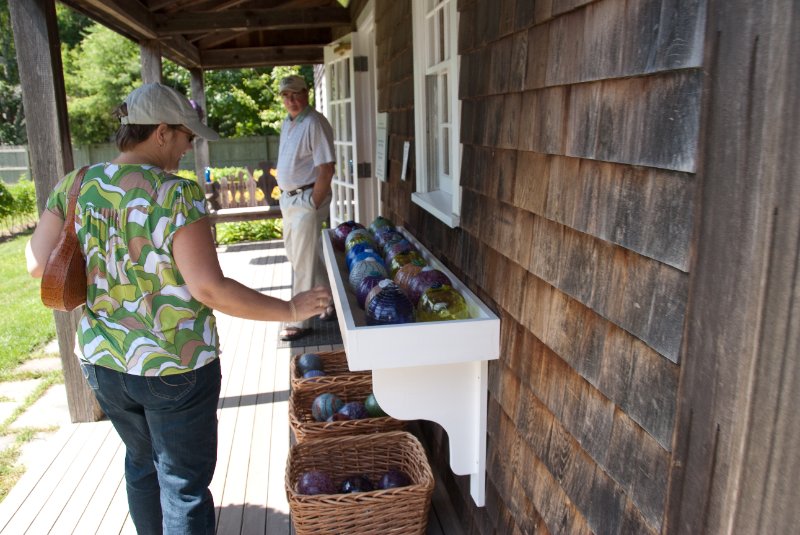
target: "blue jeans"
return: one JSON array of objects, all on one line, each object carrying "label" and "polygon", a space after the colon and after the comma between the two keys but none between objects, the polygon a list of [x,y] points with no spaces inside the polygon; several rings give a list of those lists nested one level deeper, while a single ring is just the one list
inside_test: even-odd
[{"label": "blue jeans", "polygon": [[215,514],[213,498],[208,488],[215,470],[217,451],[217,421],[216,412],[221,386],[221,374],[219,358],[197,370],[175,375],[147,377],[118,372],[105,367],[82,363],[83,372],[101,407],[111,421],[126,446],[125,471],[126,485],[130,514],[139,535],[163,534],[176,535],[190,535],[213,534],[215,530]]}]

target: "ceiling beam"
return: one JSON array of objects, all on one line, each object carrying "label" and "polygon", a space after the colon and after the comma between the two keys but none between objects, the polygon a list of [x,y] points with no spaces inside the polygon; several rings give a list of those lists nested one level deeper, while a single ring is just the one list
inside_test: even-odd
[{"label": "ceiling beam", "polygon": [[270,30],[338,26],[347,26],[352,25],[348,9],[339,7],[323,7],[298,10],[272,9],[234,10],[211,13],[191,13],[155,16],[155,28],[159,35],[170,35],[211,32],[216,30],[237,31]]},{"label": "ceiling beam", "polygon": [[181,36],[174,36],[161,39],[162,47],[162,53],[177,63],[189,69],[202,67],[202,63],[200,54],[198,48]]},{"label": "ceiling beam", "polygon": [[[113,30],[118,27],[126,30],[139,39],[157,39],[156,26],[152,14],[137,1],[124,0],[86,0],[81,3],[94,12],[103,14],[106,19],[113,22]],[[70,5],[70,2],[65,2]]]},{"label": "ceiling beam", "polygon": [[323,52],[324,46],[266,47],[256,47],[240,49],[230,49],[208,50],[200,52],[203,69],[218,69],[248,67],[262,67],[284,65],[315,64],[323,62]]}]

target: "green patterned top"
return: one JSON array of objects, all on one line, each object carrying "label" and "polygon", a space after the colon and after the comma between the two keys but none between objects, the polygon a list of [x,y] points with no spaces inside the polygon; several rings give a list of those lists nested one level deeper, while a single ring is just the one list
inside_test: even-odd
[{"label": "green patterned top", "polygon": [[[87,263],[87,302],[78,329],[78,341],[85,361],[130,374],[153,376],[181,373],[198,368],[218,358],[219,351],[216,321],[212,310],[192,297],[172,255],[172,241],[178,229],[207,215],[204,194],[196,182],[178,177],[152,166],[104,164],[93,165],[85,175],[76,211],[76,229]],[[47,209],[63,219],[66,211],[66,195],[77,172],[71,172],[57,184],[47,203]]]}]

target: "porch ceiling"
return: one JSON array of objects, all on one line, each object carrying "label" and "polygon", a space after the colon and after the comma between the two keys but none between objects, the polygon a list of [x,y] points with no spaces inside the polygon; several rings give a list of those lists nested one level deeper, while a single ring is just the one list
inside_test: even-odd
[{"label": "porch ceiling", "polygon": [[161,46],[161,55],[187,68],[214,69],[322,63],[324,46],[352,27],[350,11],[335,0],[60,0],[66,5],[119,33],[139,43],[157,41]]}]

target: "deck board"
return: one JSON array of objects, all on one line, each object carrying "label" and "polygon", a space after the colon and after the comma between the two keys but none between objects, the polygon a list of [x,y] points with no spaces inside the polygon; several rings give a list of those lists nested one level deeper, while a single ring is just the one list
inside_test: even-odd
[{"label": "deck board", "polygon": [[[290,356],[296,352],[331,351],[343,347],[329,345],[300,348],[277,348],[280,324],[237,319],[217,312],[223,378],[218,412],[219,428],[218,462],[211,488],[217,507],[217,534],[222,535],[288,535],[293,532],[284,484],[285,468],[291,442],[288,411]],[[0,534],[135,534],[128,510],[123,472],[124,447],[109,421],[65,425],[49,439],[40,457],[27,471],[0,505]],[[220,263],[226,275],[270,295],[287,299],[291,293],[291,273],[281,242],[268,242],[259,246],[249,246],[220,253]],[[428,535],[456,535],[462,532],[453,526],[458,520],[447,508],[443,495],[434,495]]]}]

